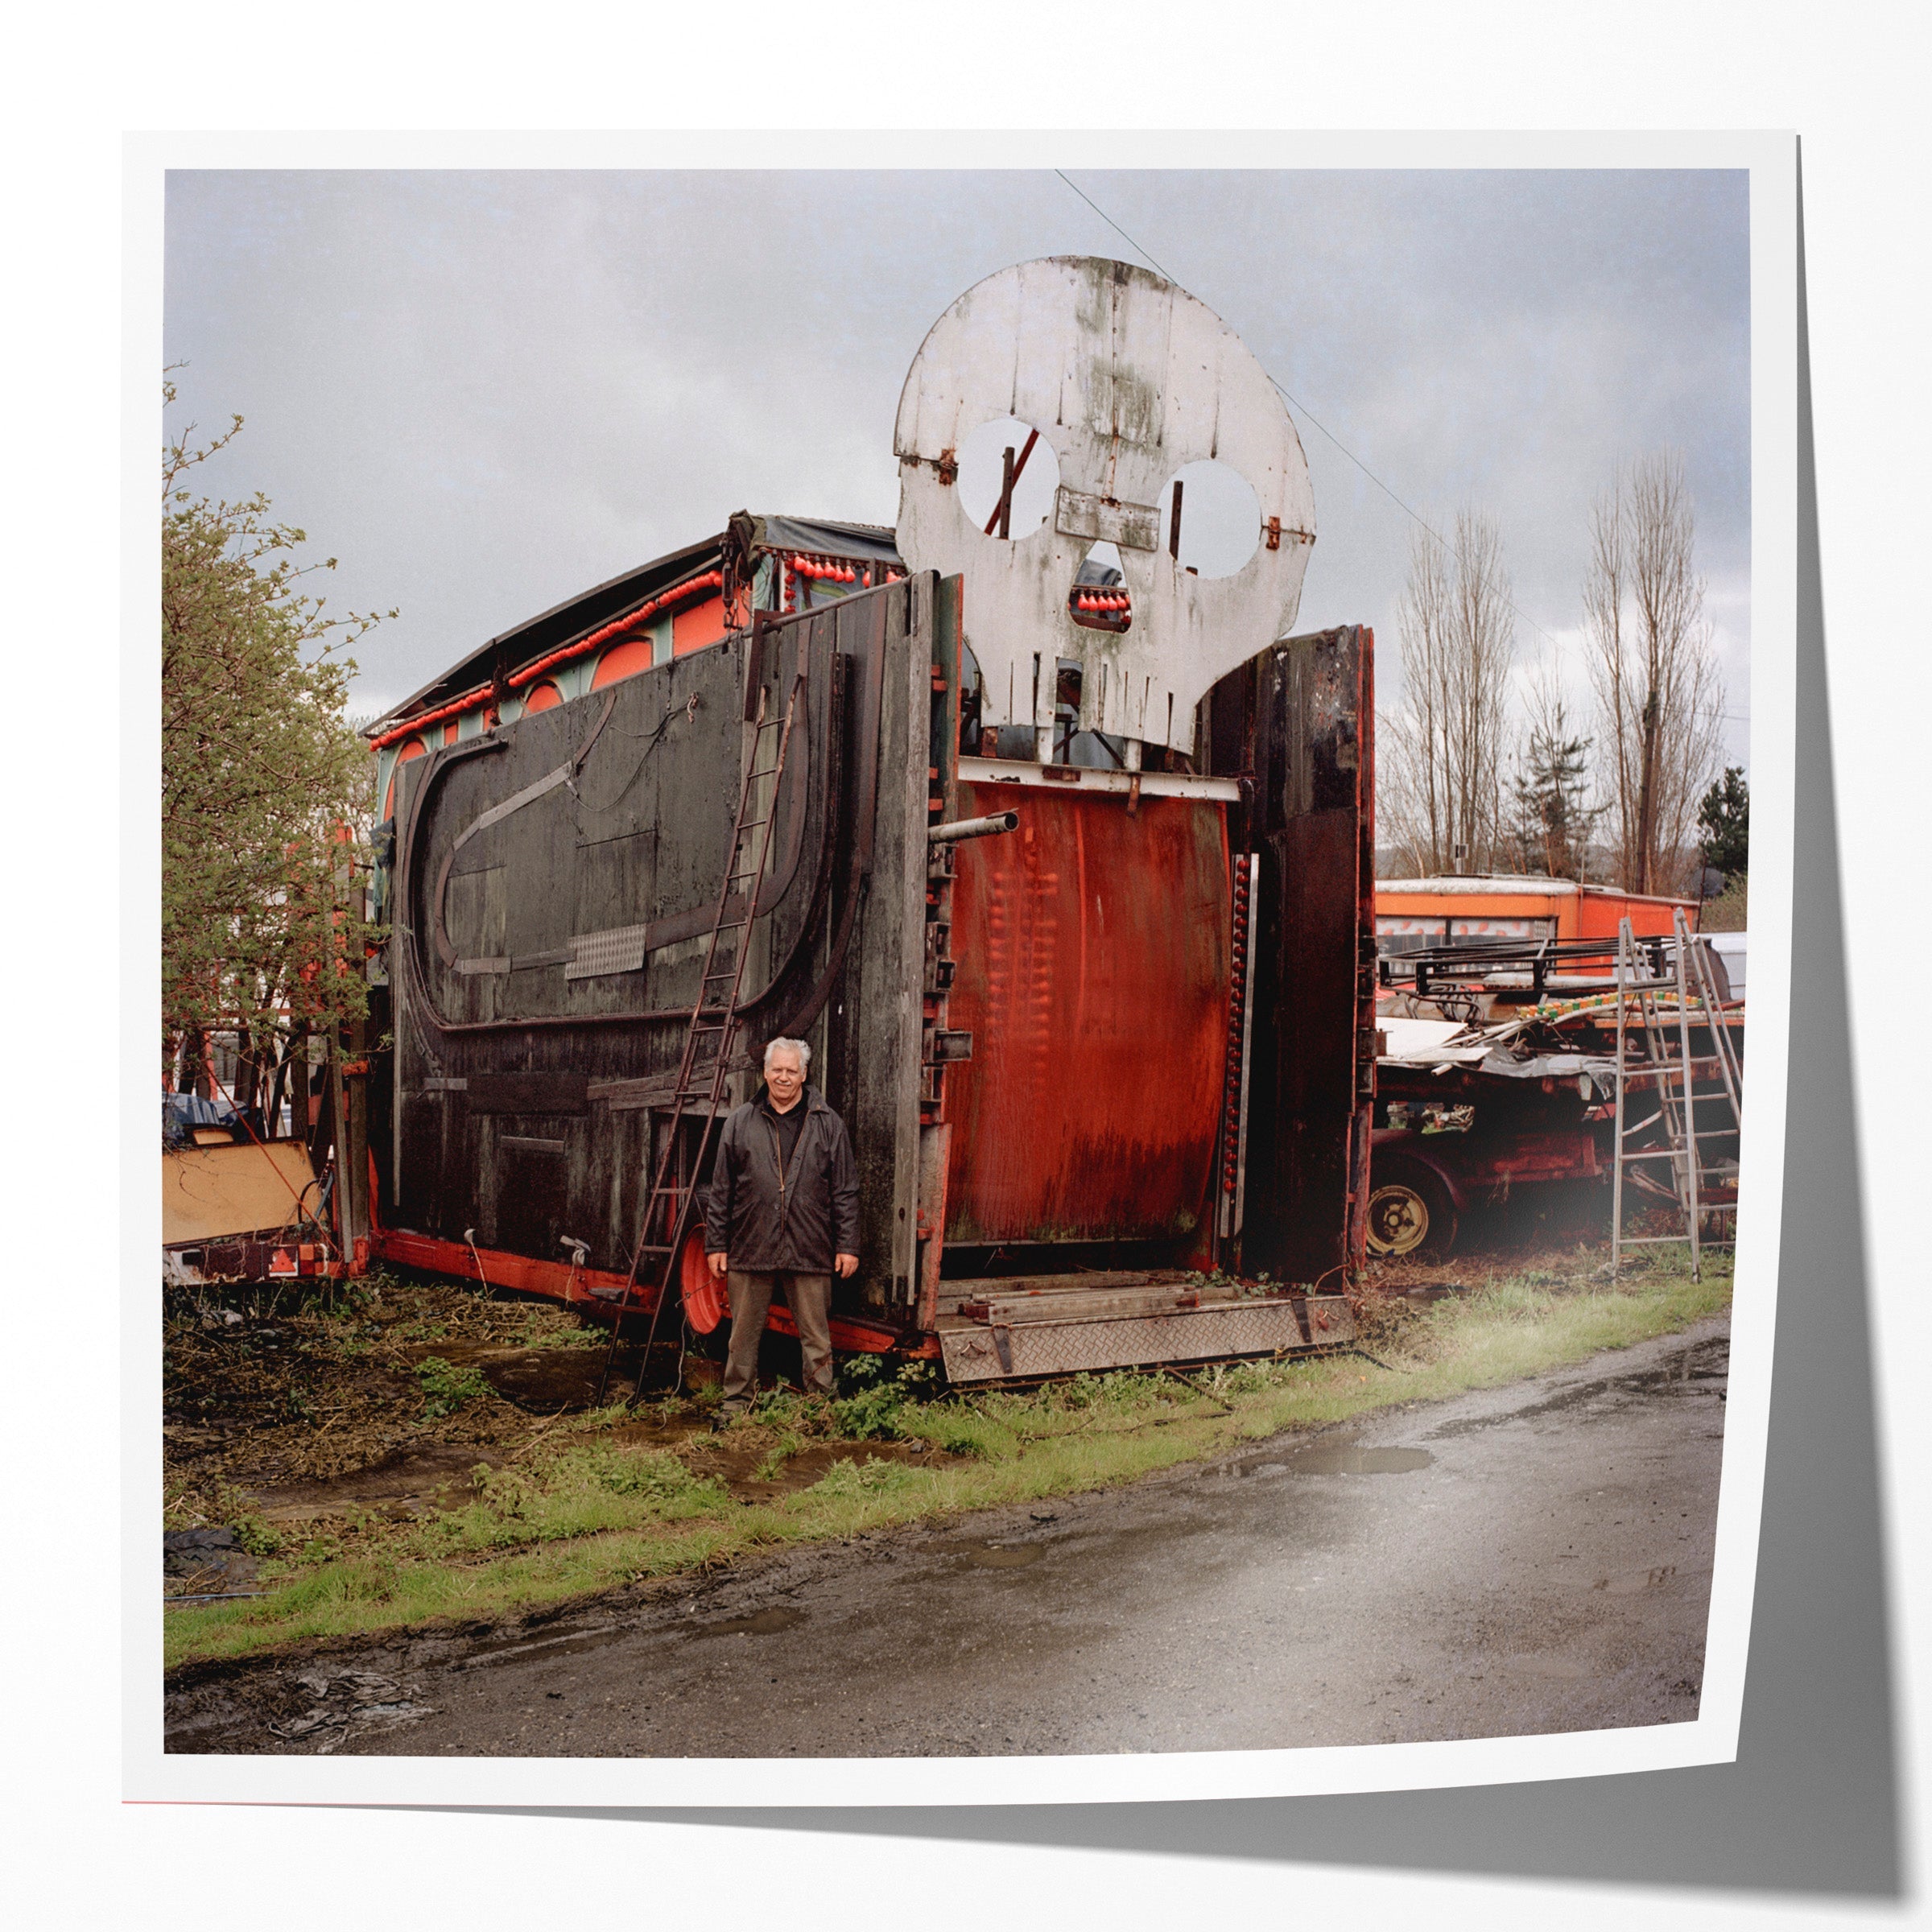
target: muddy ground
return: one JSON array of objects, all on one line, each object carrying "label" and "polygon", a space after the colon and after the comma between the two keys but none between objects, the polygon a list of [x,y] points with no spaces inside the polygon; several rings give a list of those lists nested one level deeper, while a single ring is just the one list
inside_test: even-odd
[{"label": "muddy ground", "polygon": [[[469,1491],[476,1470],[510,1463],[534,1444],[554,1448],[580,1430],[596,1398],[608,1331],[551,1303],[423,1277],[386,1274],[299,1303],[292,1293],[208,1288],[172,1297],[167,1307],[164,1354],[165,1594],[172,1600],[250,1591],[259,1555],[278,1543],[283,1552],[369,1518],[405,1519],[449,1507]],[[1510,1274],[1581,1284],[1604,1265],[1603,1249],[1585,1239],[1591,1203],[1580,1197],[1532,1214],[1486,1210],[1470,1217],[1455,1256],[1370,1264],[1364,1287],[1417,1305]],[[763,1431],[741,1429],[718,1441],[708,1430],[719,1366],[702,1351],[722,1343],[722,1335],[691,1343],[682,1359],[683,1398],[647,1401],[615,1439],[675,1451],[697,1475],[719,1477],[740,1500],[761,1502],[815,1483],[852,1445],[830,1439],[808,1442],[767,1475],[772,1443]],[[799,1379],[796,1342],[770,1337],[762,1364],[767,1385]],[[627,1344],[615,1360],[609,1400],[630,1393],[641,1352]],[[679,1366],[675,1348],[660,1347],[647,1386],[666,1387]],[[918,1446],[870,1441],[866,1453],[888,1459],[935,1458]],[[1381,1331],[1373,1311],[1363,1331],[1367,1344]]]},{"label": "muddy ground", "polygon": [[[469,1493],[476,1471],[512,1464],[530,1447],[554,1448],[580,1435],[675,1453],[696,1476],[717,1477],[740,1501],[765,1502],[816,1483],[852,1445],[832,1438],[791,1442],[778,1468],[770,1469],[776,1431],[743,1425],[721,1439],[708,1429],[718,1365],[700,1354],[685,1354],[683,1397],[646,1402],[625,1421],[592,1415],[609,1332],[541,1299],[485,1294],[467,1285],[386,1275],[296,1307],[291,1296],[205,1289],[170,1310],[164,1346],[164,1596],[175,1600],[250,1593],[262,1555],[273,1546],[287,1553],[370,1518],[400,1521],[451,1507]],[[625,1344],[615,1359],[607,1401],[619,1402],[633,1389],[642,1352]],[[921,1444],[870,1441],[865,1453],[881,1459],[935,1463],[952,1459]],[[774,1337],[766,1382],[798,1377],[796,1345]],[[675,1348],[654,1357],[652,1384],[667,1385],[678,1365]]]},{"label": "muddy ground", "polygon": [[1514,1385],[1265,1443],[1118,1488],[790,1551],[710,1576],[637,1587],[518,1623],[318,1645],[300,1657],[190,1666],[173,1675],[167,1699],[167,1748],[187,1752],[618,1756],[988,1754],[1257,1748],[1524,1734],[1689,1720],[1699,1709],[1723,1435],[1728,1322],[1724,1319]]}]

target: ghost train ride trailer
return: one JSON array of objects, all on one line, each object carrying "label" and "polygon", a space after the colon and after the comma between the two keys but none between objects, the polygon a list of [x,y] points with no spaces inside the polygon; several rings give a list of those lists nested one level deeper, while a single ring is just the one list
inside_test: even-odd
[{"label": "ghost train ride trailer", "polygon": [[[986,283],[941,319],[908,378],[897,440],[903,480],[898,544],[914,575],[789,617],[757,609],[718,642],[398,768],[388,1132],[379,1137],[380,1254],[613,1311],[624,1305],[650,1174],[664,1168],[678,1062],[729,855],[752,716],[801,691],[796,747],[768,811],[770,856],[744,913],[729,1103],[750,1093],[764,1041],[786,1034],[812,1043],[814,1077],[851,1129],[861,1179],[861,1270],[835,1300],[835,1346],[939,1356],[952,1380],[972,1382],[1337,1347],[1354,1338],[1344,1288],[1362,1253],[1373,1070],[1373,638],[1356,627],[1271,643],[1291,621],[1313,519],[1294,429],[1232,334],[1180,290],[1124,264],[1058,261],[1003,272],[1005,316],[1035,365],[1088,369],[1080,420],[1005,376],[1001,392],[1042,417],[1063,480],[1040,530],[1018,541],[963,515],[951,452],[988,403],[962,383],[947,332]],[[1158,476],[1232,393],[1274,411],[1238,451],[1265,511],[1248,564],[1203,586],[1180,565],[1178,488],[1158,551]],[[693,1245],[667,1271],[699,1329],[724,1312]],[[709,1120],[684,1125],[667,1170],[688,1190],[709,1139]],[[1190,360],[1218,373],[1206,402],[1162,385]],[[1104,529],[1125,566],[1098,594],[1090,557]]]}]

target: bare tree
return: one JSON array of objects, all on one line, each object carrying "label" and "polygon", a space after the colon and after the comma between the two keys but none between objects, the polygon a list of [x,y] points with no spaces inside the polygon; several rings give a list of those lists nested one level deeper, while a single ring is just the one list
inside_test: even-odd
[{"label": "bare tree", "polygon": [[1402,703],[1382,726],[1384,787],[1379,807],[1391,843],[1418,874],[1480,871],[1494,864],[1501,835],[1505,704],[1515,636],[1512,593],[1498,530],[1491,518],[1466,507],[1456,517],[1452,544],[1422,529],[1412,539],[1408,580],[1397,617],[1405,685]]},{"label": "bare tree", "polygon": [[1616,881],[1627,890],[1645,894],[1681,891],[1694,854],[1694,822],[1698,803],[1718,763],[1724,699],[1703,609],[1703,581],[1694,571],[1695,518],[1680,455],[1669,450],[1645,456],[1620,473],[1593,507],[1583,606]]}]

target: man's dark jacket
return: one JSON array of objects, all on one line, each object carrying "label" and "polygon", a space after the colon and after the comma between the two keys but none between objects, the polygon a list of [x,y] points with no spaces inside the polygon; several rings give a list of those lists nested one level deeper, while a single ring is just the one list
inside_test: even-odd
[{"label": "man's dark jacket", "polygon": [[710,1253],[727,1252],[733,1269],[829,1273],[836,1253],[858,1253],[858,1192],[855,1164],[843,1121],[809,1084],[797,1103],[807,1112],[780,1187],[779,1139],[776,1124],[762,1098],[733,1109],[722,1129],[704,1211],[705,1248]]}]

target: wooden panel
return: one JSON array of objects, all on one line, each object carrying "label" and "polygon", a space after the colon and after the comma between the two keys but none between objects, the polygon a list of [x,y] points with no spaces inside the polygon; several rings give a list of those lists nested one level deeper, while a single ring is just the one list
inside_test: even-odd
[{"label": "wooden panel", "polygon": [[1230,845],[1262,853],[1251,952],[1255,989],[1248,1127],[1247,1208],[1238,1260],[1242,1269],[1309,1283],[1357,1259],[1373,1072],[1373,1007],[1364,1036],[1363,1005],[1372,1000],[1373,960],[1371,637],[1364,630],[1345,628],[1281,643],[1217,686],[1208,702],[1203,742],[1216,770],[1252,774],[1252,804],[1232,815]]},{"label": "wooden panel", "polygon": [[469,1111],[473,1113],[540,1114],[580,1113],[587,1110],[588,1078],[583,1071],[472,1071],[467,1077],[465,1097]]},{"label": "wooden panel", "polygon": [[315,1178],[306,1151],[299,1140],[166,1151],[163,1154],[163,1245],[173,1245],[279,1228],[295,1218],[298,1198]]},{"label": "wooden panel", "polygon": [[872,1287],[891,1305],[906,1306],[914,1296],[922,976],[925,942],[927,747],[931,686],[929,635],[935,580],[929,572],[906,580],[887,603],[871,878],[859,930],[854,1036],[857,1085],[848,1124],[852,1135],[862,1198],[861,1269]]},{"label": "wooden panel", "polygon": [[[648,1089],[663,1090],[676,1066],[704,943],[727,861],[745,745],[744,695],[749,638],[741,634],[414,764],[398,786],[399,873],[391,975],[395,985],[394,1213],[402,1225],[455,1244],[473,1226],[485,1243],[502,1239],[548,1263],[557,1231],[590,1243],[592,1268],[627,1268],[650,1156]],[[754,1052],[825,972],[847,845],[830,837],[849,778],[833,652],[857,650],[873,613],[906,597],[898,585],[771,628],[760,651],[762,682],[781,707],[804,648],[811,667],[774,828],[774,849],[745,993],[756,994],[766,964],[786,971],[747,1023],[745,1046]],[[505,960],[512,970],[456,973],[434,941],[434,888],[456,839],[480,818],[580,758],[574,775],[467,837],[452,861],[445,920],[452,955]],[[576,935],[635,924],[656,932],[639,968],[567,978]],[[521,1201],[522,1162],[551,1162],[527,1176],[545,1206]],[[510,1145],[561,1137],[564,1151]],[[527,1093],[492,1088],[492,1077],[529,1084]],[[568,1104],[573,1125],[536,1111]]]},{"label": "wooden panel", "polygon": [[494,1245],[539,1259],[555,1259],[561,1254],[559,1236],[565,1232],[585,1239],[568,1224],[571,1192],[564,1123],[559,1120],[547,1131],[497,1135],[496,1146],[494,1224],[491,1232]]}]

